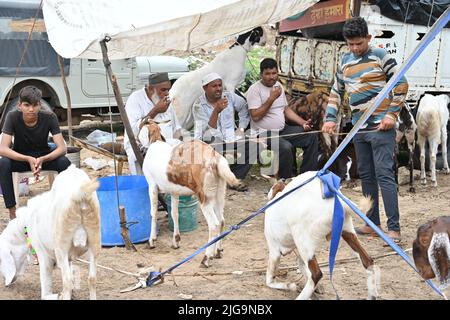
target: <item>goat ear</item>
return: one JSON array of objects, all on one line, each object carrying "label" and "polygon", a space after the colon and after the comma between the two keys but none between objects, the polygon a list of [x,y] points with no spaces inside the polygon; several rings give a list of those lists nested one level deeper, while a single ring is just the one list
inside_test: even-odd
[{"label": "goat ear", "polygon": [[138,138],[140,142],[144,147],[148,147],[150,143],[149,138],[149,131],[147,126],[143,126],[139,132],[138,137]]},{"label": "goat ear", "polygon": [[293,179],[294,178],[287,178],[285,181],[285,183],[286,185],[290,183]]},{"label": "goat ear", "polygon": [[5,286],[7,286],[11,284],[15,279],[16,273],[16,268],[14,260],[9,249],[5,247],[4,243],[0,243],[0,270],[2,273],[5,279]]}]

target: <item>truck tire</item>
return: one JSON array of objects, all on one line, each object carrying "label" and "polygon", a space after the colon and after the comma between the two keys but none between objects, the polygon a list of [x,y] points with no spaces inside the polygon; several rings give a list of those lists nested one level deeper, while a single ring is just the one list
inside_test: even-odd
[{"label": "truck tire", "polygon": [[[16,97],[8,102],[2,113],[1,118],[0,128],[3,128],[3,125],[6,119],[7,114],[11,111],[16,109],[18,105],[19,99],[20,98]],[[41,99],[41,110],[43,110],[54,113],[53,109],[52,108],[48,102],[43,99]]]}]

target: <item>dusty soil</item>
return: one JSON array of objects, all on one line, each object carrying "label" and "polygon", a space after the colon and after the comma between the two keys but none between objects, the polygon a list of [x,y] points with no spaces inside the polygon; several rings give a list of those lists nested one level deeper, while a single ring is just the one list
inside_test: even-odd
[{"label": "dusty soil", "polygon": [[[98,268],[98,299],[194,299],[245,299],[294,300],[298,293],[275,290],[265,286],[265,271],[267,256],[267,248],[263,232],[263,214],[251,220],[239,230],[233,232],[224,240],[224,255],[222,259],[214,260],[212,266],[208,269],[199,268],[202,253],[181,266],[165,278],[165,282],[156,286],[120,294],[120,290],[138,283],[134,277],[114,271]],[[171,248],[171,233],[168,229],[168,219],[164,212],[159,212],[159,228],[160,232],[156,249],[149,250],[146,243],[136,244],[138,252],[128,251],[123,247],[103,248],[98,263],[102,266],[135,273],[139,272],[139,266],[160,268],[164,270],[194,252],[207,241],[207,225],[200,212],[198,216],[199,224],[196,230],[182,234],[181,247],[176,250]],[[359,237],[362,243],[381,269],[380,299],[385,300],[413,299],[434,300],[439,298],[425,282],[397,255],[383,256],[392,252],[390,248],[383,247],[383,242],[378,238]],[[416,194],[408,193],[408,186],[400,186],[399,198],[403,241],[400,246],[406,250],[410,249],[418,226],[435,217],[449,214],[448,207],[450,195],[450,176],[438,174],[438,188],[418,185]],[[244,193],[228,190],[225,210],[226,228],[239,222],[258,209],[266,203],[266,194],[270,186],[268,182],[260,178],[255,166],[247,180],[250,186],[249,191]],[[338,254],[333,279],[341,299],[365,299],[367,295],[365,270],[357,259],[345,261],[355,256],[346,244],[342,244]],[[9,287],[0,286],[0,299],[40,299],[39,266],[29,264],[26,274]],[[278,276],[284,281],[293,281],[299,284],[300,289],[304,284],[304,278],[296,269],[296,258],[293,253],[281,259],[281,270]],[[87,265],[77,261],[81,277],[79,290],[74,291],[74,299],[88,299],[87,280]],[[323,292],[314,298],[322,300],[336,299],[329,280],[328,265],[321,268],[325,276],[322,280]],[[48,183],[46,179],[30,186],[31,197],[48,189]],[[112,174],[114,170],[110,168],[95,171],[82,165],[89,175],[98,177]],[[0,230],[4,229],[9,220],[7,212],[2,203],[0,218]],[[60,271],[56,268],[53,275],[55,292],[61,289]],[[318,254],[318,261],[325,264],[328,260],[328,244]],[[357,188],[342,191],[350,198],[354,200],[361,194]],[[81,150],[81,160],[92,156],[98,158],[102,157],[87,150]],[[361,221],[355,214],[354,219],[355,226],[363,225]],[[25,205],[28,197],[21,197],[20,204]],[[386,219],[382,212],[382,222],[385,229]],[[128,173],[128,168],[124,167],[124,172]]]}]

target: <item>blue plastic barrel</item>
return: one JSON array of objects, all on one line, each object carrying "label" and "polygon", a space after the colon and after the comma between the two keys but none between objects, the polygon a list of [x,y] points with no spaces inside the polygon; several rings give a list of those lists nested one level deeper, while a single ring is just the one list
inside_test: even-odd
[{"label": "blue plastic barrel", "polygon": [[[179,214],[179,228],[180,232],[188,232],[192,231],[196,229],[198,225],[197,219],[197,215],[199,204],[198,199],[194,196],[179,196],[178,212]],[[170,194],[165,194],[164,199],[167,205],[169,212],[171,212],[171,198]],[[173,220],[171,214],[169,215],[168,227],[170,231],[174,230]]]},{"label": "blue plastic barrel", "polygon": [[[132,243],[136,243],[143,242],[149,239],[151,230],[150,205],[148,190],[148,184],[144,176],[135,176],[118,176],[119,204],[125,207],[126,221],[129,226],[129,235]],[[101,241],[103,246],[113,246],[124,245],[123,239],[120,233],[120,219],[118,207],[116,188],[116,177],[113,176],[99,178],[100,186],[97,192],[100,205],[101,217]],[[136,224],[130,225],[129,224],[136,222]]]}]

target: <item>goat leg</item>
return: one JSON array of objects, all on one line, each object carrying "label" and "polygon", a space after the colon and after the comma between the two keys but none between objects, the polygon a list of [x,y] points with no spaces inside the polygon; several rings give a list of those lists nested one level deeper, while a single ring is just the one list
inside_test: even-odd
[{"label": "goat leg", "polygon": [[[296,299],[299,300],[305,300],[310,299],[315,290],[316,287],[323,275],[320,269],[319,265],[315,256],[312,257],[312,258],[308,260],[307,266],[308,267],[304,269],[307,274],[307,282],[305,286],[301,292]],[[304,257],[303,260],[305,260]]]},{"label": "goat leg", "polygon": [[410,179],[409,183],[410,189],[408,190],[412,193],[415,193],[414,180],[414,163],[413,156],[414,158],[413,152],[410,148],[409,157],[409,177]]},{"label": "goat leg", "polygon": [[149,242],[149,247],[150,249],[155,248],[155,242],[157,238],[157,223],[158,201],[158,190],[157,186],[153,184],[154,185],[149,185],[149,193],[151,208],[150,212],[151,216],[151,232]]},{"label": "goat leg", "polygon": [[174,194],[171,194],[171,213],[170,213],[172,217],[174,228],[172,242],[172,248],[177,249],[179,248],[179,244],[181,237],[180,238],[179,223],[179,210],[178,212],[179,199],[178,195]]},{"label": "goat leg", "polygon": [[276,277],[277,267],[278,267],[281,256],[281,254],[277,251],[268,249],[272,252],[269,252],[269,258],[267,266],[266,277],[266,285],[271,288],[284,290],[297,291],[297,287],[295,283],[285,283],[277,281],[276,282]]},{"label": "goat leg", "polygon": [[358,253],[364,267],[367,271],[368,275],[367,284],[368,282],[368,300],[376,300],[378,294],[377,290],[378,276],[378,269],[374,265],[373,259],[371,258],[362,246],[357,237],[355,233],[345,231],[342,232],[342,237],[351,248],[354,252]]}]

